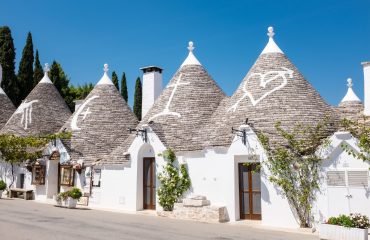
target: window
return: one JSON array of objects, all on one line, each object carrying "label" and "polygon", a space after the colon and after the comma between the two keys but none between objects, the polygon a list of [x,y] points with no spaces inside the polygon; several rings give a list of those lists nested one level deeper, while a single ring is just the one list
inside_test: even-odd
[{"label": "window", "polygon": [[351,187],[368,187],[368,171],[348,171],[348,185]]},{"label": "window", "polygon": [[35,185],[44,185],[45,183],[45,166],[43,165],[34,165],[32,168],[32,184]]},{"label": "window", "polygon": [[338,171],[328,171],[327,174],[327,184],[328,186],[357,187],[368,187],[369,185],[369,176],[368,178],[369,172],[366,170],[342,170]]},{"label": "window", "polygon": [[63,186],[73,186],[74,184],[74,168],[73,170],[72,166],[60,166],[60,185]]}]

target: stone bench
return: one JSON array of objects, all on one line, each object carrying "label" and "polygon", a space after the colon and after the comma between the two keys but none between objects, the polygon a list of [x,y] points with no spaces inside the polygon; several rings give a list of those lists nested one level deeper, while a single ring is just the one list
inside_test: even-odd
[{"label": "stone bench", "polygon": [[13,188],[9,190],[9,197],[12,198],[19,198],[19,195],[22,194],[25,201],[26,200],[32,200],[33,198],[33,190],[22,189],[18,188]]}]

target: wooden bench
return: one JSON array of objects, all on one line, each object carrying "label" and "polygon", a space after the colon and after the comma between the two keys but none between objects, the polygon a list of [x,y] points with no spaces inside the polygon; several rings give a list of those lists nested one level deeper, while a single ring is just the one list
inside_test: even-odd
[{"label": "wooden bench", "polygon": [[11,189],[10,190],[10,195],[9,193],[10,198],[19,198],[19,194],[22,194],[25,201],[26,200],[32,200],[33,198],[33,190],[22,189],[18,188],[13,188]]}]

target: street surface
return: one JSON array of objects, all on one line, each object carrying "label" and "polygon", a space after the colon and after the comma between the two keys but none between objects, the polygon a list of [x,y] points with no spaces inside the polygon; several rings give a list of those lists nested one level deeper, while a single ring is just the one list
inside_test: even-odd
[{"label": "street surface", "polygon": [[239,239],[262,240],[309,240],[318,239],[317,237],[305,234],[289,233],[265,229],[253,228],[247,226],[235,224],[211,224],[188,221],[176,220],[153,216],[149,216],[140,214],[132,214],[116,213],[107,211],[84,209],[68,209],[57,207],[51,205],[17,199],[3,199],[0,199],[0,240],[55,240],[60,239],[77,240],[87,239],[91,240],[100,239],[108,240],[115,239],[125,239],[129,240],[142,239],[158,240],[162,239],[177,240],[203,239],[212,240],[235,240]]}]

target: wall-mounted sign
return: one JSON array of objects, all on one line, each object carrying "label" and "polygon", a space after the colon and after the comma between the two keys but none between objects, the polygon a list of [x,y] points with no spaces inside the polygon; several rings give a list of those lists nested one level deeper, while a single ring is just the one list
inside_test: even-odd
[{"label": "wall-mounted sign", "polygon": [[100,187],[101,173],[101,169],[93,169],[92,181],[92,185],[95,187]]},{"label": "wall-mounted sign", "polygon": [[79,205],[88,206],[89,198],[90,197],[84,197],[86,196],[82,197],[78,200],[77,204]]},{"label": "wall-mounted sign", "polygon": [[32,168],[32,184],[35,185],[44,185],[45,183],[45,166],[43,165],[34,165]]},{"label": "wall-mounted sign", "polygon": [[60,158],[60,152],[56,150],[57,151],[53,151],[50,156],[49,159],[52,160],[59,160]]},{"label": "wall-mounted sign", "polygon": [[73,186],[74,184],[74,168],[73,170],[72,166],[68,165],[69,166],[60,166],[60,185],[65,186]]}]

